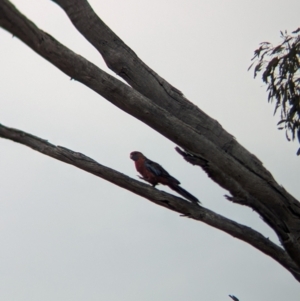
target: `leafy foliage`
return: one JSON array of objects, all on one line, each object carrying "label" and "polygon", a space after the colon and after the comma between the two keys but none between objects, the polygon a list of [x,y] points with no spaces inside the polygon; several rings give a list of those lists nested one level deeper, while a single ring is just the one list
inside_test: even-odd
[{"label": "leafy foliage", "polygon": [[300,64],[299,60],[300,56],[300,27],[289,35],[286,31],[281,33],[282,44],[275,46],[268,42],[264,42],[260,43],[260,47],[254,51],[253,63],[250,66],[248,70],[254,67],[254,77],[256,77],[258,73],[262,72],[262,80],[267,85],[268,97],[268,102],[275,102],[274,116],[277,111],[280,107],[280,120],[277,125],[280,130],[285,129],[286,137],[290,142],[290,133],[293,140],[297,137],[300,143]]}]

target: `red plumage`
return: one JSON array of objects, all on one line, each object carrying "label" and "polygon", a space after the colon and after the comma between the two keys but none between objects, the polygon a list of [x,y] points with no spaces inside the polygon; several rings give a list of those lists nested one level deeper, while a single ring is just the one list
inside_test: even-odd
[{"label": "red plumage", "polygon": [[153,185],[154,188],[158,183],[169,186],[173,190],[180,194],[180,195],[194,203],[199,204],[199,200],[183,188],[179,186],[180,182],[169,174],[162,166],[157,163],[150,160],[146,157],[140,152],[135,151],[130,153],[130,157],[135,163],[136,170],[143,176],[139,177]]}]

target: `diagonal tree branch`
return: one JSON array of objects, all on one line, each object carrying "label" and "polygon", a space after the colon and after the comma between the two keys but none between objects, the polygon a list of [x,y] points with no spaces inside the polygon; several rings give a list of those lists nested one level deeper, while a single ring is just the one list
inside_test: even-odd
[{"label": "diagonal tree branch", "polygon": [[[141,94],[137,91],[111,76],[61,44],[52,37],[38,28],[24,16],[7,0],[0,0],[0,25],[7,30],[18,37],[31,48],[66,74],[84,84],[104,97],[112,103],[126,112],[137,118],[186,150],[196,158],[205,160],[211,171],[209,175],[212,179],[231,193],[234,198],[247,198],[247,204],[259,213],[269,224],[274,230],[292,259],[300,266],[300,203],[290,195],[279,185],[275,181],[272,176],[253,155],[241,148],[237,153],[241,156],[236,156],[237,147],[233,147],[233,138],[222,140],[227,135],[220,126],[215,133],[216,123],[206,115],[201,115],[199,109],[191,109],[186,101],[175,88],[170,90],[176,93],[171,97],[173,102],[179,101],[174,95],[179,95],[182,99],[177,111],[171,106],[166,110]],[[105,49],[118,64],[118,57],[122,57],[122,53],[116,51],[124,48],[120,46],[113,50]],[[187,110],[189,118],[196,121],[194,125],[189,123],[177,112]],[[71,6],[81,0],[65,1]],[[133,64],[137,63],[137,56],[132,56]],[[159,82],[165,89],[165,82]],[[93,24],[86,22],[91,28]],[[154,89],[149,81],[150,89]],[[86,11],[82,10],[83,18]],[[194,112],[197,117],[193,117]]]},{"label": "diagonal tree branch", "polygon": [[269,180],[271,175],[267,170],[261,169],[261,162],[240,145],[236,141],[233,136],[226,132],[218,122],[210,117],[204,112],[185,98],[181,92],[161,77],[141,60],[130,47],[123,42],[99,17],[93,10],[87,0],[51,0],[60,6],[68,16],[75,27],[99,52],[102,56],[108,67],[121,77],[131,86],[159,106],[167,110],[171,110],[175,116],[198,131],[205,136],[205,138],[212,142],[235,158],[248,168],[260,174],[264,177]]},{"label": "diagonal tree branch", "polygon": [[[53,0],[63,9],[79,32],[100,52],[108,67],[130,84],[135,89],[148,98],[161,108],[170,112],[182,122],[192,127],[194,131],[201,135],[197,137],[201,142],[202,148],[194,148],[189,145],[182,144],[178,141],[174,142],[182,146],[196,157],[205,158],[207,162],[204,166],[200,165],[214,181],[224,188],[230,191],[233,196],[230,200],[245,199],[245,205],[249,206],[259,213],[268,224],[275,230],[285,247],[300,267],[300,205],[298,201],[286,192],[284,188],[277,184],[270,172],[265,169],[259,160],[245,149],[228,133],[223,129],[219,123],[208,116],[184,97],[182,93],[162,78],[143,62],[138,57],[96,14],[86,0]],[[231,160],[232,168],[222,164]],[[204,144],[209,145],[207,152],[203,150]],[[222,152],[216,155],[219,149],[226,151],[226,155]],[[211,150],[216,147],[215,152]],[[241,174],[245,176],[242,180]]]},{"label": "diagonal tree branch", "polygon": [[133,50],[129,47],[102,21],[89,4],[87,0],[51,0],[60,6],[66,13],[77,30],[100,52],[108,67],[130,84],[136,90],[151,100],[160,107],[170,112],[180,120],[189,125],[199,133],[218,147],[222,149],[241,164],[264,179],[283,195],[287,192],[276,183],[269,171],[264,168],[259,160],[245,149],[235,140],[233,136],[226,132],[218,122],[210,117],[192,103],[185,98],[181,92],[166,81],[142,61],[138,57]]},{"label": "diagonal tree branch", "polygon": [[147,199],[152,202],[173,211],[180,213],[184,216],[203,222],[251,245],[267,255],[271,257],[284,267],[300,282],[300,270],[294,262],[290,258],[286,251],[281,248],[259,233],[251,228],[233,221],[201,206],[196,205],[181,198],[154,188],[149,185],[131,178],[117,171],[102,165],[92,159],[81,153],[70,150],[64,147],[54,145],[45,140],[22,131],[15,129],[6,127],[0,123],[0,137],[25,145],[41,153],[81,169],[97,176]]},{"label": "diagonal tree branch", "polygon": [[219,123],[185,98],[181,92],[161,77],[141,60],[130,47],[123,42],[99,17],[93,10],[87,0],[52,0],[62,8],[78,31],[97,49],[102,56],[108,67],[125,80],[128,84],[162,108],[170,112],[179,119],[190,126],[207,139],[230,155],[243,165],[263,178],[267,181],[274,181],[272,175],[263,167],[261,162],[238,143],[233,136],[226,132]]}]

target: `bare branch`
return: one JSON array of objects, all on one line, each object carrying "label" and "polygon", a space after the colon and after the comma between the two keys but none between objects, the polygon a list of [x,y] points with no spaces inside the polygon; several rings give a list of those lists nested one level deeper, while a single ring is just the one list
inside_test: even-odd
[{"label": "bare branch", "polygon": [[[277,233],[285,246],[300,265],[300,247],[299,243],[300,237],[300,214],[300,207],[299,202],[278,185],[270,173],[264,168],[259,160],[237,143],[235,139],[223,129],[219,123],[212,119],[186,99],[180,91],[175,88],[162,78],[137,57],[135,53],[98,17],[86,0],[52,0],[62,7],[78,31],[100,52],[108,67],[130,84],[134,88],[162,108],[170,112],[181,121],[190,126],[203,137],[196,137],[202,140],[202,147],[194,149],[189,145],[184,146],[177,139],[176,143],[182,146],[196,156],[207,160],[206,168],[200,165],[209,175],[212,179],[225,189],[229,190],[236,200],[242,198],[247,199],[246,205],[251,207],[259,213],[263,218]],[[213,146],[225,151],[235,162],[234,171],[222,165],[229,158],[222,153],[219,158],[212,150],[212,146],[208,152],[201,152],[208,141],[212,142]],[[248,173],[246,182],[240,178],[245,169],[259,177],[259,181],[245,183],[250,179]],[[253,187],[258,187],[257,192],[267,186],[271,189],[263,195],[254,193]],[[292,219],[281,221],[284,206]],[[269,198],[271,191],[278,196]],[[282,200],[276,203],[278,197]],[[292,231],[295,236],[291,238]]]},{"label": "bare branch", "polygon": [[[272,221],[277,219],[275,215],[274,215],[272,211],[264,210],[263,204],[242,188],[238,181],[233,179],[229,179],[223,171],[216,166],[212,165],[208,161],[203,158],[198,157],[183,151],[178,147],[174,149],[188,162],[193,165],[201,167],[207,174],[211,178],[218,179],[218,183],[224,188],[229,190],[233,196],[225,196],[228,200],[241,205],[245,205],[253,208],[258,212],[266,212],[262,218],[266,223],[272,227]],[[285,225],[281,224],[280,228],[285,229]]]},{"label": "bare branch", "polygon": [[161,77],[141,60],[130,47],[123,42],[99,17],[92,9],[87,0],[51,0],[60,6],[66,13],[75,27],[99,52],[102,56],[108,67],[121,77],[131,86],[137,91],[151,100],[157,105],[167,111],[171,111],[174,116],[191,127],[198,133],[241,163],[242,165],[258,174],[267,181],[274,180],[269,172],[263,168],[262,164],[257,158],[238,143],[232,135],[226,132],[218,122],[210,117],[204,112],[185,98],[181,92]]},{"label": "bare branch", "polygon": [[[0,25],[7,30],[18,37],[31,48],[72,78],[76,79],[101,95],[118,107],[137,118],[183,148],[194,157],[206,160],[206,166],[210,176],[214,181],[229,191],[235,199],[246,199],[248,205],[258,212],[275,231],[291,258],[300,266],[300,207],[299,202],[285,191],[283,187],[277,184],[270,173],[263,167],[260,161],[241,146],[213,120],[195,107],[191,108],[182,95],[175,89],[169,88],[174,92],[171,98],[173,102],[177,102],[180,96],[180,104],[177,111],[171,107],[166,110],[141,94],[105,72],[61,44],[52,37],[39,29],[23,15],[7,0],[0,0]],[[116,47],[109,47],[105,49],[117,64],[123,53],[116,50],[122,50],[124,46]],[[66,0],[71,6],[77,3],[88,3],[84,0]],[[181,118],[179,111],[188,111],[187,116]],[[96,25],[84,20],[91,30]],[[133,64],[137,63],[137,57],[132,55]],[[86,13],[83,9],[81,19],[85,19]],[[187,122],[186,117],[194,122],[193,124]],[[149,81],[149,88],[155,90]],[[160,82],[161,85],[165,88],[165,82]],[[122,40],[116,40],[118,45]],[[55,1],[64,2],[63,0]]]},{"label": "bare branch", "polygon": [[201,206],[196,205],[174,195],[161,191],[139,181],[133,179],[117,171],[102,165],[92,159],[81,153],[73,151],[61,146],[56,146],[43,139],[19,130],[6,127],[0,124],[0,137],[25,145],[39,152],[63,162],[67,163],[97,176],[143,197],[156,204],[164,207],[170,210],[180,213],[184,216],[203,222],[224,232],[249,244],[271,257],[293,274],[296,279],[300,282],[300,270],[284,250],[256,231],[246,226],[242,225]]}]

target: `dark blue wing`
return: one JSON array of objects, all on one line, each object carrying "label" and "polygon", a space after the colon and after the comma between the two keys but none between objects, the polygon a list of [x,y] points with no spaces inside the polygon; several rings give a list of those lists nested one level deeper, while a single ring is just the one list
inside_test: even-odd
[{"label": "dark blue wing", "polygon": [[[169,180],[173,182],[173,184],[180,184],[180,182],[169,174],[162,166],[157,163],[148,159],[146,160],[145,161],[145,165],[148,170],[158,177],[164,178]],[[164,184],[166,184],[165,182]],[[160,183],[160,180],[159,181]]]},{"label": "dark blue wing", "polygon": [[148,159],[146,160],[145,161],[145,165],[147,169],[157,176],[169,176],[169,173],[161,166],[159,164]]}]

